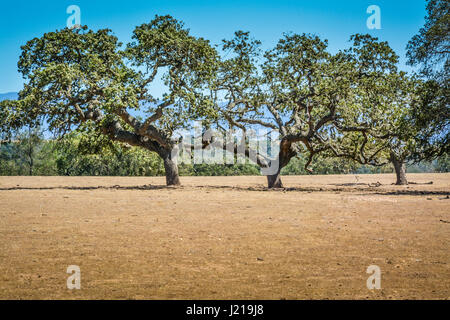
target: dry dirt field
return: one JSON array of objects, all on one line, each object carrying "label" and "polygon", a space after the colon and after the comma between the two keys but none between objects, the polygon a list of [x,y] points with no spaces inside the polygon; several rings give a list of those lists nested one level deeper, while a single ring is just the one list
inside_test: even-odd
[{"label": "dry dirt field", "polygon": [[[183,187],[166,189],[163,178],[71,177],[0,177],[0,299],[426,299],[450,299],[450,174],[408,174],[409,180],[418,183],[407,186],[393,186],[394,175],[298,176],[283,177],[285,190],[267,191],[264,177],[182,177]],[[68,290],[66,286],[68,265],[78,265],[81,269],[81,290]],[[372,264],[381,268],[381,290],[367,290],[367,268]]]}]

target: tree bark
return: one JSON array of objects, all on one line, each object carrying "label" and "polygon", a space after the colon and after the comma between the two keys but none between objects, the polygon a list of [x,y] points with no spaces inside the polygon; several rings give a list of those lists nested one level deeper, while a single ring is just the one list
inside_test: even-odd
[{"label": "tree bark", "polygon": [[282,188],[284,187],[281,180],[281,170],[290,162],[291,158],[296,155],[296,151],[292,148],[292,144],[287,141],[282,141],[280,144],[280,151],[278,157],[278,165],[277,172],[272,175],[267,175],[268,187],[269,189],[274,188]]},{"label": "tree bark", "polygon": [[165,171],[166,179],[166,185],[169,186],[177,186],[181,184],[180,182],[177,163],[173,160],[171,159],[170,153],[164,157],[163,158]]},{"label": "tree bark", "polygon": [[406,185],[408,184],[406,176],[406,165],[404,161],[400,159],[397,159],[395,156],[391,155],[391,161],[394,167],[396,175],[396,185]]},{"label": "tree bark", "polygon": [[272,175],[268,175],[267,178],[268,184],[268,188],[283,188],[283,185],[281,180],[280,169],[276,174]]},{"label": "tree bark", "polygon": [[31,128],[29,125],[28,130],[28,140],[29,146],[28,144],[29,150],[28,148],[29,164],[29,175],[32,176],[33,176],[33,168],[34,164],[33,157],[33,152],[32,137]]}]

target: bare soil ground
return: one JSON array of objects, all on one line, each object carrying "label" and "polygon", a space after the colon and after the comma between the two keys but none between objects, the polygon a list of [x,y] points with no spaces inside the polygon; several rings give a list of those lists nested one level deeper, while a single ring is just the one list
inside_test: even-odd
[{"label": "bare soil ground", "polygon": [[[393,186],[394,175],[297,176],[282,177],[287,189],[272,191],[265,189],[265,177],[182,177],[183,186],[178,188],[164,188],[164,178],[70,177],[0,177],[0,299],[413,299],[450,299],[450,174],[409,174],[408,179],[419,184]],[[81,269],[81,290],[68,290],[66,285],[68,265],[78,265]],[[381,268],[381,290],[368,290],[366,268],[374,264]]]}]

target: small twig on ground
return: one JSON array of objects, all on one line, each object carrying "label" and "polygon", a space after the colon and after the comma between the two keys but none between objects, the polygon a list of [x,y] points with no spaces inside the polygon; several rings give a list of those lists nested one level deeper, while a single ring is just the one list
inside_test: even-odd
[{"label": "small twig on ground", "polygon": [[376,183],[372,184],[368,184],[369,187],[380,187],[382,184],[381,183],[377,181]]}]

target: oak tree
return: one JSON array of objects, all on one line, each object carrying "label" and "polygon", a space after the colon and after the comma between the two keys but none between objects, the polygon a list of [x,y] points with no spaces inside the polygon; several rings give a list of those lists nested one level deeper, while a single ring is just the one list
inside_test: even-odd
[{"label": "oak tree", "polygon": [[[214,74],[216,52],[205,39],[191,35],[182,23],[170,16],[157,16],[149,23],[135,27],[131,42],[125,48],[109,29],[94,31],[84,27],[72,30],[67,29],[46,33],[41,37],[30,40],[23,47],[18,67],[26,82],[19,95],[18,101],[3,101],[2,106],[10,108],[9,124],[16,120],[16,125],[30,121],[47,122],[49,127],[58,137],[74,130],[82,131],[94,127],[94,133],[131,146],[137,146],[158,154],[164,161],[167,185],[180,185],[177,163],[171,158],[171,151],[176,142],[176,131],[189,126],[189,117],[208,104],[208,98],[203,94],[209,78]],[[152,95],[151,87],[159,78],[164,82],[164,94],[159,97]]]},{"label": "oak tree", "polygon": [[223,49],[226,54],[220,65],[218,76],[213,87],[216,99],[222,102],[216,102],[216,110],[218,115],[217,128],[238,128],[245,131],[256,126],[278,131],[280,144],[279,152],[272,159],[259,155],[255,161],[263,168],[274,159],[278,164],[277,172],[267,175],[269,188],[282,187],[280,173],[293,157],[301,153],[309,153],[308,167],[316,153],[324,153],[334,157],[343,157],[363,163],[377,162],[377,155],[383,148],[369,148],[369,138],[367,134],[373,127],[365,116],[373,112],[380,114],[387,105],[365,103],[369,98],[388,101],[385,91],[389,84],[385,81],[397,72],[396,67],[397,57],[388,44],[366,35],[356,35],[351,38],[353,42],[351,49],[332,54],[327,49],[327,41],[313,35],[285,34],[274,49],[266,51],[262,56],[259,48],[260,42],[251,38],[248,32],[238,31],[232,40],[224,40]]}]

